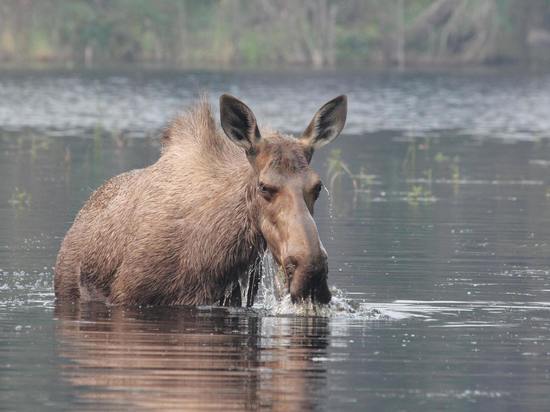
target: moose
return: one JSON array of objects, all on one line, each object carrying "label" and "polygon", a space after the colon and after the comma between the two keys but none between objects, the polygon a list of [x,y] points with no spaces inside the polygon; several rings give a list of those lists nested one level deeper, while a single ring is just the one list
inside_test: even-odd
[{"label": "moose", "polygon": [[225,94],[220,97],[221,132],[217,127],[209,103],[204,99],[169,124],[161,137],[161,155],[155,163],[145,168],[130,171],[111,178],[92,194],[78,214],[63,241],[56,261],[54,285],[58,302],[102,301],[112,305],[226,305],[237,306],[253,304],[261,275],[260,258],[268,249],[283,274],[284,286],[294,303],[309,300],[322,304],[330,303],[331,295],[327,282],[327,254],[321,242],[313,216],[314,205],[322,189],[321,177],[309,166],[314,151],[335,139],[345,126],[348,99],[344,95],[334,98],[319,109],[303,133],[298,138],[265,128],[261,130],[251,109],[236,97]]}]

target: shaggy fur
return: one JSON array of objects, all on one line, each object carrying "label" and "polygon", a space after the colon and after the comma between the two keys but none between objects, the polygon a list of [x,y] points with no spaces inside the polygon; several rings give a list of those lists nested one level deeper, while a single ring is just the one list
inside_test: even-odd
[{"label": "shaggy fur", "polygon": [[78,215],[63,241],[57,260],[55,274],[55,292],[58,299],[67,301],[90,300],[104,300],[112,304],[177,305],[211,304],[220,301],[226,292],[256,261],[265,248],[265,242],[257,227],[256,208],[256,178],[244,152],[217,129],[209,105],[204,101],[191,111],[173,121],[162,137],[162,155],[156,163],[144,169],[131,171],[114,177],[93,193]]},{"label": "shaggy fur", "polygon": [[267,130],[260,132],[251,109],[238,99],[224,94],[220,98],[220,118],[224,134],[217,130],[210,108],[205,101],[186,114],[176,119],[166,130],[162,139],[162,154],[156,163],[144,169],[127,172],[111,179],[94,192],[77,216],[62,244],[56,263],[55,292],[59,300],[74,302],[81,300],[103,300],[111,304],[136,305],[156,305],[241,304],[240,280],[248,280],[246,304],[252,305],[261,274],[256,263],[267,247],[286,274],[286,286],[294,302],[311,298],[314,302],[329,303],[331,296],[327,281],[327,255],[321,243],[313,217],[313,207],[322,186],[319,176],[309,165],[313,151],[336,138],[344,127],[348,101],[344,95],[331,100],[318,110],[303,135],[297,139]]}]

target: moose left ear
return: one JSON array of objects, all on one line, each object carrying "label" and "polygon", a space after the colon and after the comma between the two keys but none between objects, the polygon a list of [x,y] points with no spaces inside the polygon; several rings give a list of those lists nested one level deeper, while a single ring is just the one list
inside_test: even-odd
[{"label": "moose left ear", "polygon": [[247,154],[255,154],[256,146],[260,141],[261,137],[254,114],[250,108],[244,103],[238,99],[228,94],[225,94],[220,97],[220,112],[221,126],[225,133],[232,141],[246,150]]},{"label": "moose left ear", "polygon": [[345,125],[347,113],[347,98],[344,94],[333,99],[321,107],[314,116],[312,120],[300,138],[301,142],[313,150],[322,147],[336,138],[340,133]]}]

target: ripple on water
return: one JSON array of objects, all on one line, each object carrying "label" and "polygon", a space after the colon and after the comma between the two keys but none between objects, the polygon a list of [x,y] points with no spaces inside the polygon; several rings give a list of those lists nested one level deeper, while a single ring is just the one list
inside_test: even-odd
[{"label": "ripple on water", "polygon": [[44,268],[44,270],[31,273],[22,270],[10,272],[0,270],[0,307],[7,308],[22,307],[53,307],[54,301],[53,285],[51,272]]}]

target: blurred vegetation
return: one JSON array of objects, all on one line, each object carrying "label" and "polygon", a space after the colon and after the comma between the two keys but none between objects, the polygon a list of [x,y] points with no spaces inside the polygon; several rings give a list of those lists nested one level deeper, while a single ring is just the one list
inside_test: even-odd
[{"label": "blurred vegetation", "polygon": [[30,207],[32,197],[30,193],[27,192],[16,187],[13,192],[8,202],[13,208],[18,209],[24,209]]},{"label": "blurred vegetation", "polygon": [[357,64],[412,66],[499,63],[550,64],[550,0],[203,0],[3,0],[0,4],[0,61],[3,65],[22,66],[31,63],[96,66],[139,62],[178,67],[240,66],[253,67],[300,65],[318,67]]}]

